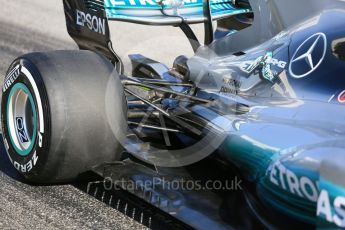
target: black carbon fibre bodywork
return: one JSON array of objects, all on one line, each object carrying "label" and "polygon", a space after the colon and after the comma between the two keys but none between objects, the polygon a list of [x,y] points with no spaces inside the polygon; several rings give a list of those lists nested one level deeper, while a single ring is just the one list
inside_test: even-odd
[{"label": "black carbon fibre bodywork", "polygon": [[[110,178],[115,185],[127,189],[120,181],[124,178],[132,183],[144,183],[159,179],[156,187],[143,187],[126,190],[193,227],[200,229],[256,228],[285,229],[296,227],[311,229],[317,227],[345,227],[345,195],[343,169],[345,142],[344,110],[345,96],[345,51],[344,2],[339,0],[328,3],[321,1],[250,0],[255,20],[251,26],[233,34],[229,34],[213,41],[213,36],[207,37],[205,46],[195,46],[196,53],[193,57],[177,59],[173,68],[169,69],[165,65],[140,55],[130,55],[133,66],[133,77],[121,76],[128,100],[129,116],[129,133],[123,145],[131,157],[117,164],[105,164],[94,171],[103,177]],[[100,8],[101,1],[70,1],[64,1],[69,32],[81,48],[100,51],[115,63],[120,63],[120,59],[115,59],[110,44],[109,30],[104,10]],[[182,189],[164,189],[165,183],[170,184],[176,180],[185,179],[196,182],[201,177],[203,183],[212,173],[217,174],[209,180],[227,181],[237,177],[243,180],[243,188],[239,191],[186,191]],[[307,12],[302,10],[300,6],[312,8]],[[206,30],[214,30],[206,26]]]},{"label": "black carbon fibre bodywork", "polygon": [[103,0],[90,1],[86,0],[63,0],[66,23],[68,33],[72,37],[79,47],[81,49],[92,50],[90,51],[100,52],[108,58],[115,66],[117,71],[121,74],[123,71],[123,65],[120,58],[117,55],[113,49],[109,30],[108,20],[105,13]]}]

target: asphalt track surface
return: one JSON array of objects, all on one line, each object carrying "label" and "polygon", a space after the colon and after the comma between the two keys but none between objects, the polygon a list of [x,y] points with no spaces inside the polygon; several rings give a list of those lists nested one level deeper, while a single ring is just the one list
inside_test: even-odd
[{"label": "asphalt track surface", "polygon": [[[144,229],[153,225],[161,225],[145,213],[135,213],[135,209],[129,209],[126,202],[108,205],[108,201],[99,201],[104,199],[104,193],[100,195],[95,191],[92,192],[98,199],[86,193],[86,184],[49,186],[37,186],[26,184],[12,167],[4,150],[1,137],[0,150],[0,229]],[[70,49],[77,49],[76,45],[69,37],[66,31],[62,6],[62,0],[24,0],[18,1],[0,0],[0,82],[2,83],[7,69],[11,62],[17,57],[25,53],[36,51],[44,51]],[[172,57],[182,54],[191,55],[191,49],[180,31],[175,28],[160,28],[139,26],[122,23],[115,23],[111,28],[114,47],[122,58],[131,53],[143,53],[150,57],[162,60],[168,64],[174,61]],[[126,195],[121,194],[107,194],[120,198]],[[129,60],[125,58],[125,66],[129,69]],[[126,198],[130,202],[132,198]],[[143,221],[143,215],[147,216]]]}]

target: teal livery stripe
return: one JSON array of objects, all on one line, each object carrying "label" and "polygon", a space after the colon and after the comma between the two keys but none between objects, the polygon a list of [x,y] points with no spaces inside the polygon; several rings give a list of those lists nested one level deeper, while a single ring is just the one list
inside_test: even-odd
[{"label": "teal livery stripe", "polygon": [[[159,5],[156,1],[152,0],[105,0],[104,4],[106,12],[109,18],[113,19],[120,18],[125,18],[136,17],[134,18],[147,17],[162,16],[161,10],[162,8],[169,11],[174,15],[178,15],[184,17],[203,17],[203,0],[185,0],[177,10],[178,13],[174,12],[175,8],[171,6],[171,2],[164,1],[163,5]],[[250,12],[250,8],[238,8],[233,5],[230,1],[226,0],[211,0],[211,7],[212,15],[220,17],[228,15],[232,15]],[[177,0],[172,4],[180,4]],[[171,13],[167,12],[169,14]]]}]

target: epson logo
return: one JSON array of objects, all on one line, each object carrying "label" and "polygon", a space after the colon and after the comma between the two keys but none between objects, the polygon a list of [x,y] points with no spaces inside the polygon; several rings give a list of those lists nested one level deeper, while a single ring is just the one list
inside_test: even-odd
[{"label": "epson logo", "polygon": [[92,16],[91,14],[82,12],[83,11],[77,10],[76,11],[77,18],[76,20],[76,24],[80,26],[84,26],[88,27],[91,31],[105,35],[105,19],[100,18],[94,15]]}]

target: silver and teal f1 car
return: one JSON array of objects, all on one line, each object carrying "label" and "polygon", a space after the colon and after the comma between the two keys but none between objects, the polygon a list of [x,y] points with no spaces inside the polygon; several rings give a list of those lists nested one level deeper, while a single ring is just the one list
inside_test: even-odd
[{"label": "silver and teal f1 car", "polygon": [[[197,229],[266,228],[290,229],[294,227],[315,228],[345,228],[345,38],[345,2],[340,0],[163,0],[63,0],[68,32],[81,50],[26,54],[16,59],[9,68],[3,87],[1,110],[3,140],[12,165],[32,183],[62,183],[78,179],[80,175],[91,170],[117,186],[130,192],[190,226]],[[178,56],[172,68],[139,54],[131,54],[132,74],[124,74],[124,67],[111,42],[108,23],[113,20],[160,26],[172,26],[182,29],[195,53],[192,57]],[[199,41],[189,25],[202,22],[205,30],[204,45]]]}]

